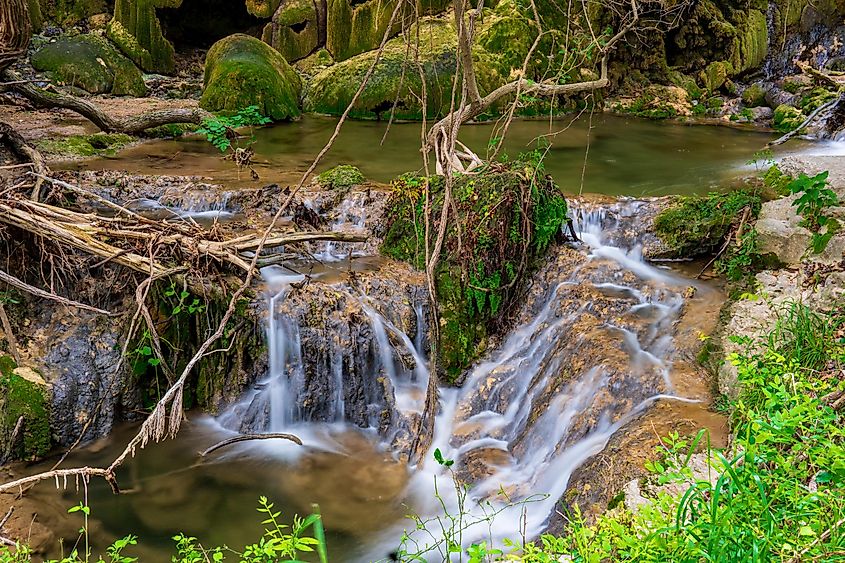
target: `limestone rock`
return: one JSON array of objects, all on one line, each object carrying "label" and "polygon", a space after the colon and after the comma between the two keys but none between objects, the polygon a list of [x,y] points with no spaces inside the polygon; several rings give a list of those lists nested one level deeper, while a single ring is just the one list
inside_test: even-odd
[{"label": "limestone rock", "polygon": [[774,254],[780,262],[788,266],[799,265],[809,246],[812,234],[809,230],[800,225],[802,218],[798,216],[792,203],[793,198],[787,197],[763,203],[756,226],[758,237],[758,242],[761,254]]},{"label": "limestone rock", "polygon": [[120,49],[128,57],[145,71],[172,75],[175,67],[173,46],[163,35],[161,25],[156,15],[156,8],[178,8],[183,0],[116,0],[115,5],[114,17],[107,27],[107,35]]},{"label": "limestone rock", "polygon": [[95,94],[110,93],[117,95],[145,96],[147,92],[141,73],[135,65],[125,57],[106,39],[93,33],[69,38],[61,38],[44,46],[33,55],[31,61],[35,69],[51,73],[55,78],[66,85],[78,87]]},{"label": "limestone rock", "polygon": [[300,115],[299,103],[301,83],[296,72],[275,49],[255,38],[244,34],[234,34],[215,43],[207,54],[204,79],[204,90],[200,103],[201,107],[210,111],[235,111],[255,105],[263,115],[277,121],[294,118]]}]

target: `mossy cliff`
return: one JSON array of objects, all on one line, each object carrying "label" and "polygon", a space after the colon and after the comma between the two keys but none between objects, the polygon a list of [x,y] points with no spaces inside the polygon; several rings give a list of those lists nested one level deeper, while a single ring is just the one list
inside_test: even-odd
[{"label": "mossy cliff", "polygon": [[[388,118],[395,103],[393,116],[397,119],[421,119],[423,112],[419,103],[423,85],[419,73],[407,59],[407,47],[404,38],[398,37],[388,42],[371,78],[350,112],[351,117],[366,119]],[[431,118],[446,113],[451,106],[452,90],[451,86],[456,64],[455,50],[456,36],[452,22],[445,18],[425,18],[420,25],[420,60],[425,78],[427,98],[426,115]],[[331,66],[320,72],[307,84],[303,106],[306,111],[332,115],[341,115],[351,101],[376,56],[376,52],[368,52]],[[502,75],[496,57],[478,47],[474,52],[479,88],[486,92],[503,83],[507,77]],[[417,32],[411,29],[411,37]]]},{"label": "mossy cliff", "polygon": [[[19,370],[11,357],[0,354],[0,460],[17,459],[31,460],[45,456],[50,450],[51,442],[49,416],[49,403],[47,399],[47,387],[32,370]],[[21,423],[17,435],[14,431],[20,419]]]},{"label": "mossy cliff", "polygon": [[74,37],[63,37],[42,47],[31,57],[31,63],[36,70],[49,72],[55,80],[67,85],[78,87],[95,94],[110,93],[115,95],[144,96],[147,92],[141,73],[133,63],[125,57],[106,39],[96,34],[87,34]]},{"label": "mossy cliff", "polygon": [[262,39],[280,52],[287,61],[292,62],[306,57],[317,49],[321,42],[320,25],[320,17],[317,10],[317,4],[312,0],[292,0],[285,3],[284,8],[274,15],[273,21],[267,24],[264,29]]},{"label": "mossy cliff", "polygon": [[299,104],[301,83],[297,74],[277,51],[258,39],[242,34],[237,34],[225,38],[214,44],[207,54],[204,81],[204,89],[200,105],[210,111],[235,111],[252,106],[258,106],[261,114],[277,121],[298,117],[300,113]]},{"label": "mossy cliff", "polygon": [[[481,173],[456,178],[452,194],[458,214],[450,218],[446,240],[436,276],[440,317],[441,346],[439,350],[439,362],[448,380],[453,381],[486,349],[489,336],[501,330],[517,302],[525,283],[552,242],[558,237],[567,212],[566,201],[552,179],[530,160],[490,164]],[[393,182],[394,194],[388,204],[388,225],[381,250],[386,255],[424,269],[424,188],[427,181],[430,185],[433,217],[439,217],[446,196],[442,177],[423,178],[407,174]],[[435,221],[431,232],[436,232],[438,227]]]},{"label": "mossy cliff", "polygon": [[116,0],[115,5],[114,17],[107,27],[107,35],[120,49],[128,57],[145,71],[172,75],[175,67],[173,46],[163,35],[161,26],[156,14],[156,8],[178,8],[183,0]]}]

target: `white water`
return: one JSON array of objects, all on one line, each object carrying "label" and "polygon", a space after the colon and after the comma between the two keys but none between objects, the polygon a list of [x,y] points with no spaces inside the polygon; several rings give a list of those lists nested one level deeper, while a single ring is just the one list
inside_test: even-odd
[{"label": "white water", "polygon": [[[530,321],[512,331],[498,351],[474,368],[461,389],[441,389],[441,409],[437,418],[433,445],[422,467],[414,475],[409,489],[422,516],[435,517],[442,512],[441,501],[433,497],[434,484],[451,514],[459,514],[459,500],[449,471],[434,460],[434,449],[439,449],[444,458],[455,460],[454,469],[477,457],[491,456],[492,474],[473,483],[468,493],[460,538],[464,546],[480,541],[501,546],[504,538],[518,539],[523,531],[529,539],[541,533],[565,491],[572,473],[589,458],[602,450],[615,432],[658,399],[685,400],[671,395],[669,375],[672,347],[672,324],[678,317],[683,300],[680,292],[689,282],[643,262],[638,248],[622,249],[604,244],[603,227],[608,212],[604,210],[577,214],[576,226],[593,262],[607,263],[612,281],[593,279],[584,267],[553,287],[543,307]],[[628,389],[616,382],[600,356],[580,374],[575,374],[555,393],[548,393],[557,378],[568,369],[567,360],[572,350],[590,342],[575,343],[581,336],[571,332],[579,316],[589,314],[592,304],[587,302],[564,316],[561,301],[569,288],[585,283],[632,301],[628,313],[648,319],[647,330],[637,332],[606,322],[607,333],[616,333],[630,358],[628,370],[643,379],[642,388]],[[416,533],[415,539],[428,550],[426,559],[443,560],[446,547]],[[635,288],[621,281],[625,273],[632,273],[640,280]],[[429,524],[436,531],[444,520]],[[541,402],[552,395],[547,406]]]},{"label": "white water", "polygon": [[[607,209],[576,213],[574,222],[589,260],[550,288],[538,311],[508,334],[501,345],[471,371],[461,389],[440,389],[440,411],[436,417],[433,444],[421,466],[416,468],[408,486],[407,501],[421,517],[437,518],[445,505],[451,514],[457,514],[461,503],[448,470],[434,461],[434,450],[439,449],[444,458],[455,460],[454,468],[466,476],[467,463],[487,467],[469,488],[461,540],[465,546],[483,540],[500,546],[503,538],[534,537],[542,532],[565,490],[574,471],[589,458],[602,450],[614,433],[657,400],[686,400],[673,395],[669,376],[673,349],[672,328],[683,304],[682,292],[690,282],[644,262],[638,247],[622,249],[605,243],[604,228],[612,220]],[[269,394],[271,431],[295,429],[310,447],[330,447],[326,423],[304,425],[297,413],[297,399],[304,372],[298,325],[278,311],[293,284],[304,278],[281,273],[280,269],[268,268],[261,272],[268,281],[268,334],[270,369],[264,385]],[[396,410],[404,415],[422,412],[428,377],[421,329],[412,340],[377,310],[378,303],[363,295],[357,298],[371,325],[378,358],[377,368],[392,384]],[[576,325],[585,315],[603,316],[600,332],[615,342],[626,359],[623,368],[601,355],[602,347],[580,372],[570,369],[574,356],[589,357],[594,336],[577,332]],[[344,421],[342,356],[332,356],[331,369],[334,384],[330,421]],[[589,285],[597,294],[622,307],[618,316],[595,312],[593,301],[578,301],[578,290]],[[373,548],[372,558],[379,558],[394,547],[401,531],[392,528]],[[442,560],[445,546],[427,537],[413,537],[427,551],[426,559]],[[415,308],[418,326],[424,326],[425,318],[420,305]],[[412,357],[413,369],[404,368],[399,357]],[[638,321],[627,326],[624,319],[630,316]],[[434,497],[435,482],[441,499]]]},{"label": "white water", "polygon": [[[346,197],[337,207],[335,211],[335,218],[331,226],[332,232],[343,232],[355,234],[363,233],[366,229],[367,211],[366,194],[362,192],[355,192]],[[315,258],[323,262],[334,262],[347,259],[358,254],[354,249],[353,243],[339,243],[331,241],[326,241],[321,251],[314,254]]]}]

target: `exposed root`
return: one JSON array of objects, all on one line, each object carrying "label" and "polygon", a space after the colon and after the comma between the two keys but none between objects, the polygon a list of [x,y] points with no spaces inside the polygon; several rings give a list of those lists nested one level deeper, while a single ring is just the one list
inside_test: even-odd
[{"label": "exposed root", "polygon": [[[49,174],[49,170],[43,157],[40,152],[28,144],[18,132],[7,123],[0,122],[0,141],[11,149],[14,154],[24,162],[29,164],[35,173],[42,175]],[[33,199],[38,199],[44,180],[40,177],[36,179],[34,188],[32,194]]]}]

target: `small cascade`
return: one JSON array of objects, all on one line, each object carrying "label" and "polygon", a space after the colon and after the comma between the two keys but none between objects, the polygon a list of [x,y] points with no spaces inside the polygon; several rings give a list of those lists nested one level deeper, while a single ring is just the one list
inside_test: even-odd
[{"label": "small cascade", "polygon": [[[362,233],[366,231],[367,211],[367,193],[358,191],[349,193],[333,211],[334,219],[331,224],[331,230],[335,232],[356,233]],[[323,248],[314,254],[315,258],[324,262],[333,262],[347,259],[351,257],[364,255],[357,247],[355,243],[347,243],[328,241],[323,244]]]},{"label": "small cascade", "polygon": [[[609,245],[608,239],[619,240],[619,223],[633,219],[638,204],[633,201],[633,212],[625,204],[573,209],[573,220],[583,248],[580,252],[566,247],[538,275],[518,326],[508,334],[501,346],[471,371],[461,389],[443,389],[432,451],[412,480],[411,491],[424,516],[443,510],[432,498],[433,479],[450,479],[446,471],[432,460],[435,447],[446,458],[455,460],[454,471],[461,480],[470,484],[468,504],[487,503],[477,514],[473,508],[464,521],[480,523],[464,531],[464,542],[500,540],[522,529],[529,538],[541,533],[564,493],[574,469],[603,449],[612,434],[656,401],[662,399],[685,400],[673,397],[670,376],[673,324],[679,318],[688,281],[643,262],[637,235],[627,240],[628,248]],[[450,485],[441,482],[438,491],[445,496],[452,515],[459,507]],[[490,522],[481,512],[503,511]]]}]

